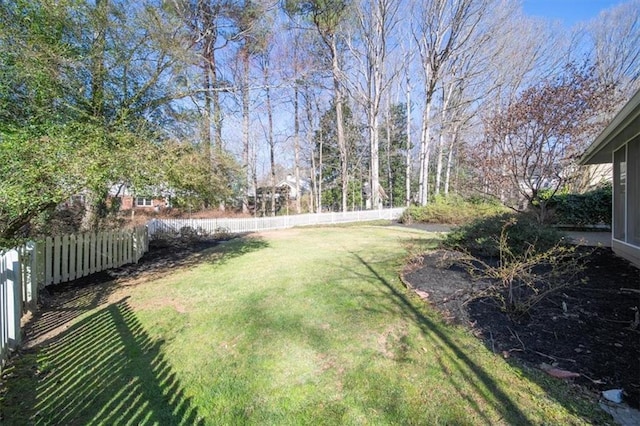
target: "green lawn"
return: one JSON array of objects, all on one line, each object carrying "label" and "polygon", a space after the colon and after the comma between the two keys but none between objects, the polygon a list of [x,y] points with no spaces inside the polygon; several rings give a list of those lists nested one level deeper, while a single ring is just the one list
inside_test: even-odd
[{"label": "green lawn", "polygon": [[2,392],[2,421],[7,424],[265,424],[269,425],[368,424],[584,424],[603,420],[591,404],[568,395],[568,389],[532,371],[523,371],[490,352],[464,329],[444,325],[432,311],[403,287],[398,275],[410,251],[433,244],[434,235],[393,226],[361,226],[286,230],[229,242],[209,251],[197,262],[191,262],[153,279],[128,286],[110,286],[101,297],[78,298],[60,311],[69,324],[35,349],[25,351],[6,371]]}]

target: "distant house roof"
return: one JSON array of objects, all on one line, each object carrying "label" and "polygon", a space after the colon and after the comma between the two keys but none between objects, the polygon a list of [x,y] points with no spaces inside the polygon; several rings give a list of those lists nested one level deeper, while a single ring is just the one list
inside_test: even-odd
[{"label": "distant house roof", "polygon": [[[285,179],[281,181],[276,185],[277,187],[288,186],[293,190],[295,190],[296,182],[296,178],[291,175],[287,175]],[[309,180],[305,179],[306,178],[301,178],[299,184],[300,189],[301,193],[309,192],[311,187]]]},{"label": "distant house roof", "polygon": [[618,113],[610,123],[587,149],[579,161],[580,165],[593,164],[612,163],[612,153],[632,138],[640,134],[640,90],[638,90],[630,100]]}]

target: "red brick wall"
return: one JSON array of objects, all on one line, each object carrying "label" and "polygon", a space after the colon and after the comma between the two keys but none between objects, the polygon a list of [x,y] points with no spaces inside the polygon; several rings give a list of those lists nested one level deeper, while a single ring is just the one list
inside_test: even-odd
[{"label": "red brick wall", "polygon": [[136,197],[130,196],[121,196],[121,205],[120,210],[130,210],[134,208],[139,209],[154,209],[157,207],[162,209],[166,207],[165,199],[152,199],[152,206],[136,206],[135,201]]}]

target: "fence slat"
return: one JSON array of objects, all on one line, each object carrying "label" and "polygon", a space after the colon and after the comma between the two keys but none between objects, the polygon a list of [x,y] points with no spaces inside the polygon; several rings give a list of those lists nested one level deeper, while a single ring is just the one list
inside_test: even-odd
[{"label": "fence slat", "polygon": [[69,252],[68,273],[68,278],[70,281],[76,279],[76,261],[77,257],[76,240],[76,235],[71,234],[73,235],[69,235],[69,249],[68,254]]},{"label": "fence slat", "polygon": [[0,368],[4,366],[5,361],[8,354],[8,323],[7,319],[8,309],[6,270],[6,259],[3,253],[0,257]]},{"label": "fence slat", "polygon": [[132,263],[133,261],[132,247],[133,237],[136,234],[130,233],[130,235],[125,235],[125,239],[124,240],[126,247],[126,251],[125,264]]},{"label": "fence slat", "polygon": [[60,283],[61,279],[61,251],[62,245],[60,236],[55,236],[53,242],[53,283],[56,284]]},{"label": "fence slat", "polygon": [[96,232],[95,247],[95,263],[93,272],[99,272],[103,267],[108,265],[107,261],[109,255],[108,240],[105,236],[105,232]]},{"label": "fence slat", "polygon": [[83,272],[84,264],[83,265],[84,257],[84,235],[79,233],[76,237],[76,261],[75,268],[76,266],[75,277],[79,278],[83,276]]},{"label": "fence slat", "polygon": [[61,239],[61,282],[65,282],[69,280],[69,235],[64,235]]},{"label": "fence slat", "polygon": [[83,240],[83,263],[82,276],[86,276],[90,270],[90,234],[85,233]]},{"label": "fence slat", "polygon": [[45,257],[45,286],[53,283],[53,239],[50,237],[46,237],[44,259]]},{"label": "fence slat", "polygon": [[36,246],[35,250],[36,256],[36,264],[34,273],[36,277],[36,284],[39,289],[45,287],[45,263],[46,265],[45,256],[45,250],[46,246],[45,241],[36,241]]},{"label": "fence slat", "polygon": [[87,274],[95,273],[96,269],[96,234],[91,233],[87,236],[89,236],[88,246],[89,252],[89,267],[87,271]]}]

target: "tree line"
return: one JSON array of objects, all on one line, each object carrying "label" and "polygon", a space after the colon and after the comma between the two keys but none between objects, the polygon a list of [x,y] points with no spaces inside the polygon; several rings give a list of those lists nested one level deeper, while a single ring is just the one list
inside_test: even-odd
[{"label": "tree line", "polygon": [[259,187],[272,198],[264,214],[276,214],[277,183],[287,175],[293,176],[297,193],[308,187],[309,196],[295,199],[294,211],[345,210],[414,204],[424,205],[440,195],[482,193],[512,205],[540,203],[542,190],[557,191],[571,182],[570,165],[622,103],[640,84],[640,0],[632,0],[601,13],[598,18],[571,29],[523,14],[521,3],[509,0],[164,0],[17,0],[0,3],[0,238],[7,240],[24,233],[66,199],[77,194],[85,195],[85,228],[96,227],[109,212],[108,195],[123,184],[141,195],[170,196],[175,206],[232,208],[253,213]]}]

